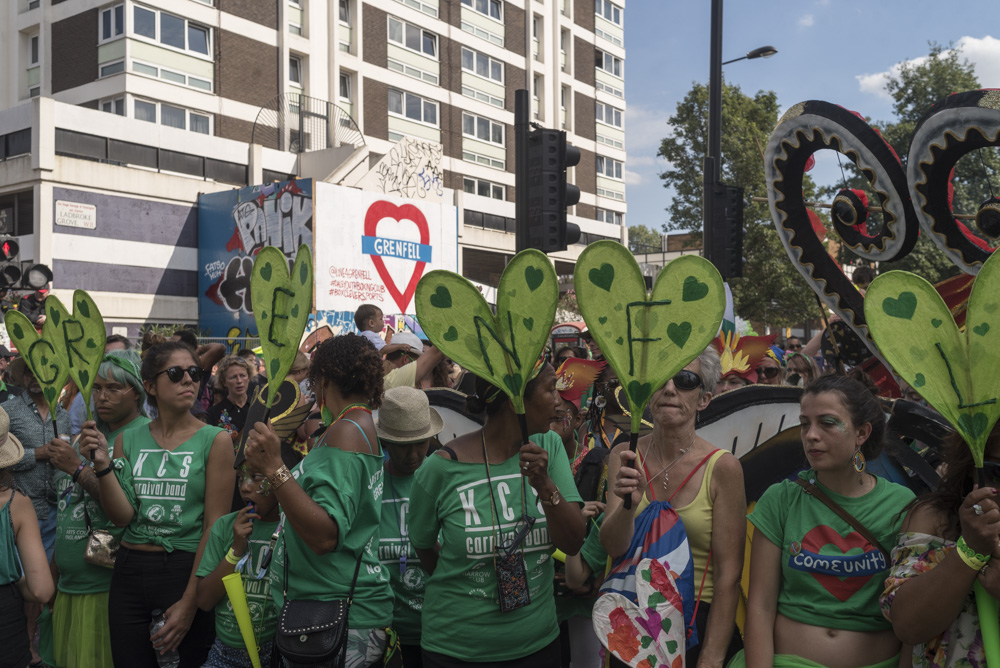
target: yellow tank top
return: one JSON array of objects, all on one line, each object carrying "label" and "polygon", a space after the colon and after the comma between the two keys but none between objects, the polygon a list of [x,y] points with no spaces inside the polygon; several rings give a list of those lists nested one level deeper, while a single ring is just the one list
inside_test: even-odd
[{"label": "yellow tank top", "polygon": [[[720,449],[713,453],[704,465],[704,473],[701,485],[694,499],[687,506],[675,508],[685,527],[692,553],[694,576],[694,590],[697,597],[704,574],[704,586],[701,597],[701,602],[710,604],[713,599],[713,565],[707,561],[711,546],[712,524],[712,501],[710,491],[711,478],[715,463],[726,452]],[[647,507],[650,501],[645,493],[637,508],[637,514]],[[640,466],[643,464],[639,455]]]}]

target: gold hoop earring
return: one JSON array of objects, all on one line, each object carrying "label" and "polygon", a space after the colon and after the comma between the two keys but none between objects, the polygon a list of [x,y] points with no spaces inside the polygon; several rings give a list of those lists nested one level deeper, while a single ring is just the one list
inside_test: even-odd
[{"label": "gold hoop earring", "polygon": [[860,474],[864,473],[866,469],[866,460],[862,452],[858,450],[853,457],[852,462],[853,467],[856,472]]}]

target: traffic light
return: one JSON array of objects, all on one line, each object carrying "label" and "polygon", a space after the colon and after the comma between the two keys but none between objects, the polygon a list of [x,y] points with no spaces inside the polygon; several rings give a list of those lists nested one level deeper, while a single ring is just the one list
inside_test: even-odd
[{"label": "traffic light", "polygon": [[711,233],[706,236],[706,256],[717,268],[724,279],[741,277],[743,266],[743,188],[717,183],[713,189],[711,207]]},{"label": "traffic light", "polygon": [[38,264],[31,260],[20,261],[20,289],[33,291],[44,287],[52,281],[53,275],[49,267],[43,264]]},{"label": "traffic light", "polygon": [[22,276],[21,263],[14,260],[19,252],[19,245],[15,238],[8,236],[4,236],[0,238],[0,289],[7,289],[16,288]]},{"label": "traffic light", "polygon": [[527,138],[524,180],[527,203],[523,224],[519,219],[518,240],[518,250],[525,248],[535,248],[547,253],[562,251],[580,239],[580,230],[578,226],[566,221],[567,208],[579,202],[581,192],[577,186],[566,182],[566,169],[579,163],[581,156],[579,149],[566,143],[566,133],[559,130],[540,128],[529,132]]}]

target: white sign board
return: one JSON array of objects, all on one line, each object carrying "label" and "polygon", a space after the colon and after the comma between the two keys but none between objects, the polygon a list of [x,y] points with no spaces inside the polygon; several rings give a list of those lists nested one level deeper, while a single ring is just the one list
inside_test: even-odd
[{"label": "white sign board", "polygon": [[97,209],[95,205],[57,200],[55,203],[55,224],[63,226],[87,229],[92,230],[96,228],[96,213]]}]

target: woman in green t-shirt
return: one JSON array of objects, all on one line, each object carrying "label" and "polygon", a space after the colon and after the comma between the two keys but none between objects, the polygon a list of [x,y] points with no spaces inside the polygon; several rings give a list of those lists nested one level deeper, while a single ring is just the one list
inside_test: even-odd
[{"label": "woman in green t-shirt", "polygon": [[[895,667],[901,645],[878,605],[889,566],[887,547],[893,545],[902,520],[901,511],[915,497],[909,489],[865,472],[865,460],[879,454],[885,431],[885,417],[880,403],[866,385],[847,376],[822,376],[804,389],[800,407],[801,440],[810,469],[798,476],[805,485],[787,479],[768,488],[748,517],[754,527],[745,636],[745,664],[752,668],[776,666]],[[853,525],[822,500],[824,496],[854,519]],[[743,656],[738,654],[729,667],[743,664]]]},{"label": "woman in green t-shirt", "polygon": [[377,556],[379,526],[384,484],[383,455],[370,412],[381,404],[383,377],[381,356],[367,340],[352,333],[326,340],[315,349],[308,376],[318,401],[336,417],[308,455],[291,472],[281,459],[280,439],[269,424],[257,422],[249,433],[245,449],[248,470],[265,474],[287,520],[270,568],[271,590],[281,606],[286,592],[288,600],[345,600],[350,596],[353,574],[357,568],[358,575],[349,614],[346,665],[354,667],[367,666],[381,662],[393,613],[393,598],[387,575]]},{"label": "woman in green t-shirt", "polygon": [[[150,404],[156,408],[159,416],[145,427],[123,431],[114,442],[114,464],[110,461],[106,444],[92,432],[81,436],[81,452],[93,457],[102,506],[114,525],[126,528],[116,560],[109,598],[109,622],[112,629],[111,645],[114,664],[154,668],[158,665],[155,652],[179,651],[182,667],[202,665],[215,638],[213,614],[198,610],[196,600],[196,570],[212,525],[230,508],[234,478],[232,441],[223,430],[200,422],[190,411],[197,397],[202,372],[191,349],[183,342],[165,342],[148,350],[140,371]],[[150,638],[149,627],[156,609],[163,611],[167,623]]]},{"label": "woman in green t-shirt", "polygon": [[469,397],[468,411],[488,415],[484,427],[451,441],[417,470],[410,496],[410,539],[430,577],[427,583],[423,609],[421,642],[424,668],[435,668],[503,662],[506,668],[540,668],[561,665],[553,587],[552,549],[575,555],[584,541],[585,525],[562,439],[549,430],[560,402],[554,369],[546,363],[525,389],[525,422],[534,442],[524,443],[521,425],[506,394],[478,378],[475,397]]},{"label": "woman in green t-shirt", "polygon": [[[54,657],[56,665],[68,668],[87,667],[99,668],[112,666],[108,604],[112,570],[84,561],[84,554],[89,528],[110,530],[117,540],[124,532],[110,523],[100,505],[100,488],[91,461],[81,457],[77,448],[58,438],[50,443],[50,461],[56,469],[54,484],[59,498],[53,573],[57,580],[57,592],[52,611]],[[149,424],[143,408],[146,398],[139,371],[140,358],[134,351],[116,350],[105,355],[93,387],[93,399],[97,420],[82,424],[84,433],[105,443],[114,441],[120,432]]]}]

